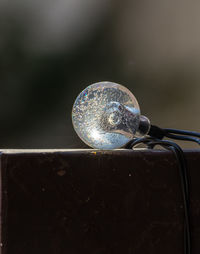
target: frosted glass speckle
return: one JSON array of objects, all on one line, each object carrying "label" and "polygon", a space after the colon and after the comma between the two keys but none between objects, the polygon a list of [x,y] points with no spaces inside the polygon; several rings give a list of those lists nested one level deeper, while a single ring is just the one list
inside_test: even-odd
[{"label": "frosted glass speckle", "polygon": [[140,110],[136,99],[132,93],[125,87],[112,82],[100,82],[89,86],[80,93],[73,106],[72,113],[72,120],[74,128],[80,138],[88,145],[94,148],[101,149],[113,149],[122,147],[130,140],[134,137],[138,129],[140,120]]}]

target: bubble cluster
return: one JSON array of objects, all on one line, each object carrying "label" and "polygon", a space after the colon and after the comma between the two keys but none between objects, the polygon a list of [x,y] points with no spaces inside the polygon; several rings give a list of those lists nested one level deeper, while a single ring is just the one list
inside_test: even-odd
[{"label": "bubble cluster", "polygon": [[72,120],[74,128],[80,138],[88,145],[94,148],[101,149],[113,149],[123,147],[127,142],[133,138],[139,128],[140,116],[140,111],[139,106],[135,97],[128,89],[121,85],[111,82],[99,82],[89,86],[81,92],[75,101],[72,111]]}]

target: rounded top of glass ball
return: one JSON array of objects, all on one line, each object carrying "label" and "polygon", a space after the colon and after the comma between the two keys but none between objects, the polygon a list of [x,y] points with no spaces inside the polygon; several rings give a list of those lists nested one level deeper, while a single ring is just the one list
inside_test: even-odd
[{"label": "rounded top of glass ball", "polygon": [[140,111],[138,103],[133,94],[125,87],[116,83],[110,82],[98,82],[87,87],[77,97],[73,106],[72,113],[72,120],[74,128],[78,135],[85,143],[91,147],[99,149],[113,149],[122,147],[134,137],[138,129],[140,120]]}]

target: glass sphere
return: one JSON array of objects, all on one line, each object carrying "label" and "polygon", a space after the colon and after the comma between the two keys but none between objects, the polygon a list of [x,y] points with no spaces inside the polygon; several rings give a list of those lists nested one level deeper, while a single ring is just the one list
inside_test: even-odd
[{"label": "glass sphere", "polygon": [[133,138],[138,130],[140,122],[140,109],[137,101],[133,94],[124,86],[111,82],[99,82],[89,86],[81,92],[75,101],[72,111],[72,120],[74,128],[80,138],[88,145],[94,148],[101,149],[113,149],[122,147]]}]

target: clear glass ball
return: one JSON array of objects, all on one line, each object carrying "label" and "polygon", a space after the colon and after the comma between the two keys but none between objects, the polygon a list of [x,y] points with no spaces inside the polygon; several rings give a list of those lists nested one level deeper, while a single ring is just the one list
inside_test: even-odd
[{"label": "clear glass ball", "polygon": [[81,92],[75,101],[72,111],[72,120],[74,128],[78,135],[85,143],[91,147],[99,149],[113,149],[122,147],[133,138],[138,130],[140,122],[140,109],[137,101],[133,94],[124,86],[111,82],[99,82],[89,86]]}]

